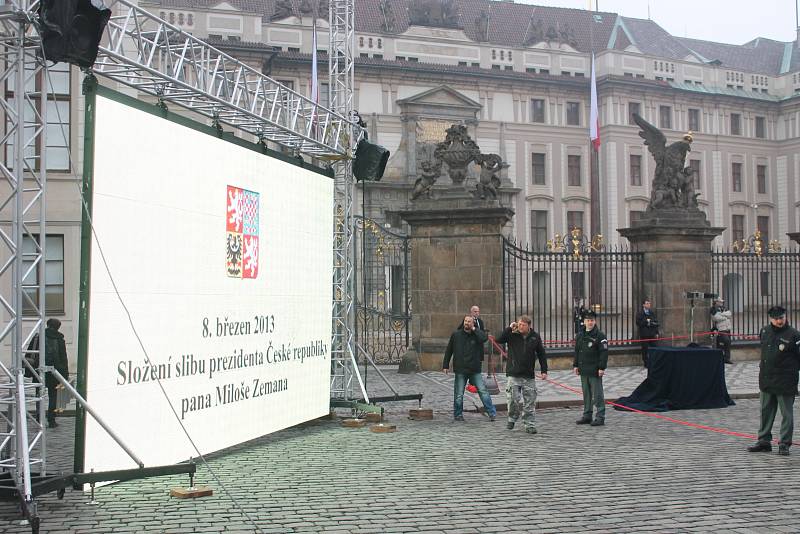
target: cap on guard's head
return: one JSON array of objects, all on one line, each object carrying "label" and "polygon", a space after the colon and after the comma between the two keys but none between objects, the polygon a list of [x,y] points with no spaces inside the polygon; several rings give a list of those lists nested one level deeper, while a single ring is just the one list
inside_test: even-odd
[{"label": "cap on guard's head", "polygon": [[768,312],[769,317],[774,318],[780,318],[786,316],[786,309],[781,306],[777,305],[770,308]]}]

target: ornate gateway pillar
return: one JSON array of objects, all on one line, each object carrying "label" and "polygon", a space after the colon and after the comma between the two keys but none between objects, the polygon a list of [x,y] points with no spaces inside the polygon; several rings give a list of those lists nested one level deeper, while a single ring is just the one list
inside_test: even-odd
[{"label": "ornate gateway pillar", "polygon": [[[637,115],[633,116],[642,130],[640,134],[656,162],[650,202],[644,215],[629,228],[618,229],[620,233],[630,241],[633,251],[644,253],[643,282],[644,294],[638,299],[651,298],[658,313],[662,335],[690,336],[690,332],[706,332],[709,327],[709,300],[687,296],[691,292],[707,293],[711,292],[711,242],[725,229],[710,226],[705,214],[699,208],[693,186],[692,168],[683,166],[692,141],[691,131],[683,139],[668,146],[662,132]],[[675,345],[687,345],[689,339],[675,341]]]},{"label": "ornate gateway pillar", "polygon": [[[398,213],[409,224],[412,253],[411,282],[413,348],[406,360],[415,359],[422,370],[441,370],[443,354],[450,336],[473,305],[479,305],[489,333],[498,333],[502,327],[502,271],[501,232],[515,212],[501,205],[497,193],[502,162],[496,154],[481,154],[479,147],[469,138],[464,125],[454,125],[447,130],[447,139],[437,145],[433,159],[425,162],[423,176],[417,179],[410,208]],[[481,166],[481,178],[474,191],[468,191],[464,185],[465,170],[470,163]],[[447,168],[452,184],[446,189],[433,191],[432,187],[441,173],[443,166]]]}]

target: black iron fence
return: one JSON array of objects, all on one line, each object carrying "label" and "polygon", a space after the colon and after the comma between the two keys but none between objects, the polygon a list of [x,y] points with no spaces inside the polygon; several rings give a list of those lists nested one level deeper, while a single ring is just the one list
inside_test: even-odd
[{"label": "black iron fence", "polygon": [[767,310],[774,305],[783,305],[787,310],[787,318],[793,326],[800,317],[800,252],[796,250],[783,252],[767,252],[763,254],[736,252],[717,250],[712,253],[712,270],[711,274],[712,292],[719,294],[725,299],[725,304],[732,312],[732,332],[734,342],[748,341],[757,336],[762,326],[768,323]]},{"label": "black iron fence", "polygon": [[576,332],[575,313],[577,305],[593,306],[598,315],[598,323],[609,339],[623,342],[635,338],[635,314],[643,292],[642,277],[643,255],[620,247],[599,251],[589,250],[579,253],[567,247],[564,251],[533,251],[522,248],[503,238],[503,310],[504,324],[508,324],[520,315],[526,314],[532,317],[534,326],[551,348],[565,348],[571,344]]},{"label": "black iron fence", "polygon": [[378,363],[398,363],[410,344],[410,317],[409,264],[410,242],[407,236],[393,231],[370,219],[359,216],[355,218],[354,246],[355,252],[355,291],[356,321],[355,330],[356,340],[371,356]]}]

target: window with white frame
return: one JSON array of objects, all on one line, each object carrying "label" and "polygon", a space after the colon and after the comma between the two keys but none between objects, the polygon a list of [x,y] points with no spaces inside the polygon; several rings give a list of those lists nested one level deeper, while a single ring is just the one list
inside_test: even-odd
[{"label": "window with white frame", "polygon": [[[44,314],[49,315],[56,315],[63,314],[65,309],[64,302],[64,236],[57,234],[47,234],[45,246],[45,305]],[[23,298],[23,314],[34,314],[35,310],[30,303],[40,307],[38,289],[40,282],[37,269],[33,269],[23,281],[23,289],[30,300]],[[24,236],[22,246],[23,262],[23,268],[26,272],[33,264],[33,260],[37,253],[37,245],[39,236],[35,234],[34,239]]]},{"label": "window with white frame", "polygon": [[538,251],[545,251],[548,237],[548,231],[547,218],[548,212],[545,210],[532,210],[530,213],[531,217],[530,221],[531,227],[531,245],[533,250]]},{"label": "window with white frame", "polygon": [[[47,126],[45,134],[47,144],[45,153],[46,167],[48,171],[70,171],[69,157],[70,137],[70,78],[71,74],[69,64],[57,63],[35,74],[31,71],[24,82],[29,95],[25,109],[25,137],[29,139],[35,135],[35,125],[40,122],[36,117],[42,113],[46,113]],[[26,148],[25,157],[30,168],[40,171],[41,137],[37,137],[35,144]],[[5,82],[5,96],[8,106],[12,108],[16,105],[16,85],[15,78],[12,74]],[[7,166],[12,169],[15,161],[15,136],[11,135],[7,140],[4,158]],[[4,129],[7,135],[11,125],[8,118]],[[47,94],[45,110],[41,96],[43,92]]]},{"label": "window with white frame", "polygon": [[630,154],[630,182],[632,186],[642,186],[642,176],[641,172],[642,166],[642,159],[641,155],[635,154]]},{"label": "window with white frame", "polygon": [[546,185],[546,153],[532,153],[532,185]]}]

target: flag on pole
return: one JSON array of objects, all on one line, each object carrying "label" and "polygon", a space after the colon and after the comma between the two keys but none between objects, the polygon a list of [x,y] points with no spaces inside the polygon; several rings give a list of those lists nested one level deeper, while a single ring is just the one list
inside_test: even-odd
[{"label": "flag on pole", "polygon": [[319,88],[318,77],[317,48],[317,36],[316,19],[314,17],[312,27],[312,67],[311,90],[311,99],[315,104],[319,104],[319,97],[318,92]]},{"label": "flag on pole", "polygon": [[596,81],[594,53],[592,56],[591,71],[591,90],[590,105],[589,136],[590,140],[595,151],[599,150],[600,145],[599,122]]}]

